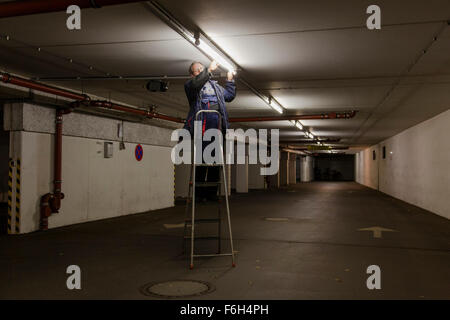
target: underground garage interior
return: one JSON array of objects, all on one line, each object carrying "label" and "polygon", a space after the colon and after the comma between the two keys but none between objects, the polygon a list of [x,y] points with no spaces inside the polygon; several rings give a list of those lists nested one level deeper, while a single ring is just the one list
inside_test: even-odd
[{"label": "underground garage interior", "polygon": [[[134,1],[128,0],[13,1],[0,1],[0,299],[153,300],[190,301],[192,305],[173,309],[173,315],[201,316],[202,308],[188,308],[217,301],[216,309],[209,316],[250,314],[277,318],[270,300],[450,300],[450,4],[449,0],[249,1]],[[247,300],[231,306],[222,301]]]}]

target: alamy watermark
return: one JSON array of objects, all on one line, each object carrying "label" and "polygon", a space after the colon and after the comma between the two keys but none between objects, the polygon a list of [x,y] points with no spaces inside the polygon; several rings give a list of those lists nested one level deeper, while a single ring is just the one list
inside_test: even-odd
[{"label": "alamy watermark", "polygon": [[[183,164],[199,164],[203,163],[210,164],[246,164],[248,155],[248,164],[257,164],[259,159],[260,164],[265,165],[260,170],[260,175],[273,175],[277,173],[279,168],[279,129],[270,129],[270,147],[268,141],[268,129],[260,129],[258,133],[255,129],[227,129],[225,137],[225,146],[222,132],[217,129],[208,129],[202,133],[202,121],[194,121],[194,139],[192,139],[190,132],[185,129],[178,129],[173,131],[171,137],[171,141],[179,141],[172,149],[171,156],[172,162],[176,165]],[[246,151],[246,142],[248,142],[248,153]],[[235,141],[237,141],[236,152],[235,156]],[[225,160],[222,152],[225,148]],[[204,141],[207,145],[203,149]]]},{"label": "alamy watermark", "polygon": [[66,281],[66,285],[69,290],[78,289],[76,290],[81,290],[81,270],[79,266],[77,265],[71,265],[67,267],[66,272],[66,273],[70,275],[67,279]]},{"label": "alamy watermark", "polygon": [[371,15],[366,19],[366,25],[369,30],[372,30],[377,29],[377,30],[381,29],[381,8],[377,5],[371,5],[367,7],[366,12],[366,13]]},{"label": "alamy watermark", "polygon": [[72,6],[67,7],[66,13],[71,15],[67,18],[66,23],[66,27],[70,30],[81,30],[81,10],[79,6],[75,5],[70,5]]},{"label": "alamy watermark", "polygon": [[366,273],[371,275],[367,278],[366,285],[369,290],[379,289],[378,290],[382,289],[381,288],[381,268],[377,265],[371,265],[367,267]]}]

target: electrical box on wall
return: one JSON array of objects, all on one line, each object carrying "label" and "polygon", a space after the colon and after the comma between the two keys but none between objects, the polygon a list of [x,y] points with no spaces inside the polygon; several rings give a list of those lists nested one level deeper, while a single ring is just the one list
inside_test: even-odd
[{"label": "electrical box on wall", "polygon": [[104,158],[112,158],[113,156],[113,143],[111,142],[104,142]]}]

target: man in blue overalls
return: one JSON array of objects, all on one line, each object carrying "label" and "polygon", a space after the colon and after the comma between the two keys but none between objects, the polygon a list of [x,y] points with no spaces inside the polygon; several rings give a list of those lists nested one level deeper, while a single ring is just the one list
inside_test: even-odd
[{"label": "man in blue overalls", "polygon": [[[198,111],[207,109],[219,111],[222,117],[222,128],[219,128],[219,121],[217,113],[203,113],[199,119],[202,120],[202,135],[208,129],[213,128],[220,129],[224,136],[229,126],[228,119],[228,114],[225,106],[225,102],[230,102],[236,97],[236,88],[232,72],[228,72],[227,76],[227,80],[224,87],[220,86],[215,80],[211,80],[212,72],[218,68],[218,62],[212,61],[207,69],[199,62],[194,62],[190,65],[189,70],[191,77],[184,85],[190,108],[184,127],[186,129],[190,131],[192,138],[193,136],[195,116]],[[196,168],[196,181],[205,181],[212,182],[218,181],[220,172],[218,167],[200,167]],[[217,197],[217,187],[205,187],[196,189],[196,193],[199,199],[203,200],[207,199],[212,200]],[[209,142],[202,142],[203,150]]]}]

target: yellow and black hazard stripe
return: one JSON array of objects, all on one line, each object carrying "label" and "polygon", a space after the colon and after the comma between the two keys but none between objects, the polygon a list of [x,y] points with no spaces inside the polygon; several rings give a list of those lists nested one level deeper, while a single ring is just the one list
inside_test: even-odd
[{"label": "yellow and black hazard stripe", "polygon": [[16,205],[15,224],[15,232],[16,234],[20,233],[20,186],[21,168],[21,164],[20,159],[21,158],[17,159],[16,174]]},{"label": "yellow and black hazard stripe", "polygon": [[12,205],[13,185],[13,175],[14,161],[10,158],[9,164],[9,168],[8,187],[8,198],[7,203],[8,201],[8,213],[7,230],[8,234],[12,234]]}]

